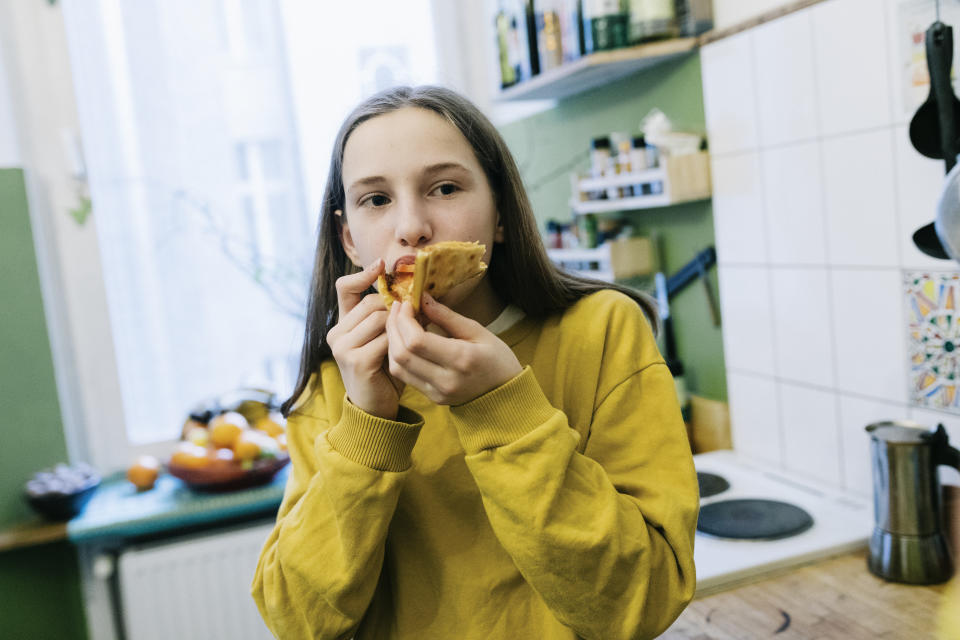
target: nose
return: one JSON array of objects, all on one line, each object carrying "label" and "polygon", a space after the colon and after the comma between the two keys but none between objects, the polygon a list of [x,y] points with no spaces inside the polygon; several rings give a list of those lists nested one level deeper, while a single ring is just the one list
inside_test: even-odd
[{"label": "nose", "polygon": [[418,247],[427,243],[432,236],[432,230],[425,207],[414,199],[409,198],[398,207],[395,231],[395,236],[402,246]]}]

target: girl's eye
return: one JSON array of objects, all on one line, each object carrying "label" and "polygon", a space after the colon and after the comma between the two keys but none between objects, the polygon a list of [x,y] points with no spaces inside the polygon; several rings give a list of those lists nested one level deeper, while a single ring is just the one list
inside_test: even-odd
[{"label": "girl's eye", "polygon": [[387,196],[380,194],[375,194],[368,197],[361,201],[361,206],[365,205],[369,205],[375,207],[381,207],[386,205],[389,203],[389,199]]},{"label": "girl's eye", "polygon": [[459,187],[452,183],[443,183],[433,190],[443,196],[448,196],[453,194],[457,191],[459,191]]}]

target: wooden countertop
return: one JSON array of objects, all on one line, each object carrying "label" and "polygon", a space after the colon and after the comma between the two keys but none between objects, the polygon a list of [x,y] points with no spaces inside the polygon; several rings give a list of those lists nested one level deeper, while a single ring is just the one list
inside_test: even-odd
[{"label": "wooden countertop", "polygon": [[913,586],[885,582],[868,572],[866,565],[866,551],[859,551],[825,560],[744,586],[695,600],[661,638],[668,640],[746,640],[775,637],[779,640],[839,639],[848,640],[891,638],[918,640],[932,638],[945,585]]}]

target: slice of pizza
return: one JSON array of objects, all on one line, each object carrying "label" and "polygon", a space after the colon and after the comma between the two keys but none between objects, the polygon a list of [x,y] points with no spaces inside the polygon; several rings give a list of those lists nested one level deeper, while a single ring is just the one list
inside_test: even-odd
[{"label": "slice of pizza", "polygon": [[448,241],[435,244],[418,251],[413,264],[400,264],[394,273],[384,274],[378,277],[377,288],[388,310],[395,301],[410,300],[415,312],[419,312],[422,293],[428,293],[435,298],[439,298],[461,283],[483,274],[487,267],[482,261],[486,246],[475,242]]}]

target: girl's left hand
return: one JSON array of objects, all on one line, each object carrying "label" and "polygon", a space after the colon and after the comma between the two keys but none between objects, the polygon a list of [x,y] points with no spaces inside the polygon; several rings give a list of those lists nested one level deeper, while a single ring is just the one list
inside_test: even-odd
[{"label": "girl's left hand", "polygon": [[392,305],[387,323],[389,373],[394,377],[416,388],[433,401],[442,405],[457,405],[466,403],[503,384],[522,372],[522,367],[511,348],[480,324],[457,313],[425,294],[422,299],[421,310],[428,320],[446,332],[449,337],[443,337],[426,331],[414,316],[412,305],[408,302]]}]

